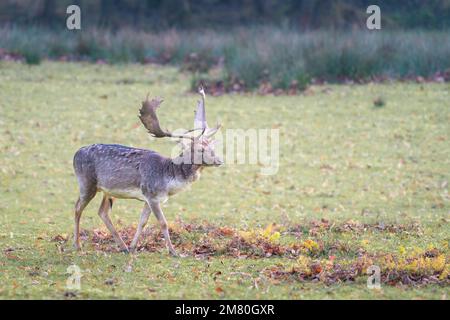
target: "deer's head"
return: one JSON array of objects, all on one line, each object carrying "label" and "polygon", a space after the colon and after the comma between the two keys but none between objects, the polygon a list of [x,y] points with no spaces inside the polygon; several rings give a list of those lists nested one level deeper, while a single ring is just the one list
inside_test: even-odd
[{"label": "deer's head", "polygon": [[[161,129],[159,121],[156,114],[156,110],[161,104],[163,100],[159,98],[155,98],[149,101],[148,98],[143,102],[139,117],[144,126],[153,137],[160,138],[167,137],[178,138],[182,140],[182,152],[180,156],[175,159],[178,163],[193,164],[201,167],[212,166],[219,166],[223,163],[222,159],[215,154],[214,149],[214,143],[213,136],[220,128],[219,124],[212,128],[207,125],[205,107],[205,94],[202,86],[199,90],[202,99],[198,102],[197,109],[195,113],[194,124],[194,128],[181,134],[174,134],[169,131]],[[202,131],[196,136],[191,134],[196,131]]]}]

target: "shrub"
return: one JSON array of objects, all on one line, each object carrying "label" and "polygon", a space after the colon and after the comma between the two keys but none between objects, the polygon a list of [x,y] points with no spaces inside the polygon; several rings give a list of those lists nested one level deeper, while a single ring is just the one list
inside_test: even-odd
[{"label": "shrub", "polygon": [[29,65],[38,65],[41,63],[42,59],[42,58],[39,52],[31,50],[24,50],[19,53],[24,57],[26,63]]},{"label": "shrub", "polygon": [[349,32],[317,31],[299,32],[295,30],[263,27],[220,31],[177,31],[173,30],[156,33],[147,33],[129,29],[113,32],[106,30],[89,30],[79,34],[36,28],[5,28],[0,28],[0,47],[8,51],[22,54],[28,63],[39,63],[42,57],[57,58],[61,56],[77,57],[94,61],[102,59],[111,63],[137,62],[142,63],[149,62],[169,63],[181,66],[182,70],[209,76],[209,69],[218,67],[222,68],[219,79],[213,77],[215,82],[219,81],[224,86],[237,84],[248,89],[258,88],[262,83],[269,84],[272,88],[291,89],[293,86],[303,90],[315,78],[333,82],[345,79],[363,80],[378,76],[387,76],[395,78],[413,76],[429,77],[439,71],[450,69],[450,44],[447,33],[442,31],[419,31],[371,32],[363,30]]}]

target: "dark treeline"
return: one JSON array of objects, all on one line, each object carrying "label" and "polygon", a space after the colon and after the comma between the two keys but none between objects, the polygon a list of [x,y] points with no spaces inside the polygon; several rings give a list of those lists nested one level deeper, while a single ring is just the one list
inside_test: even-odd
[{"label": "dark treeline", "polygon": [[330,28],[351,28],[365,25],[367,5],[376,4],[381,7],[383,25],[389,27],[403,29],[419,28],[434,29],[448,28],[450,24],[450,0],[386,0],[382,1],[364,0],[11,0],[0,2],[0,25],[38,25],[51,27],[63,23],[66,17],[66,7],[72,3],[81,6],[83,26],[111,28],[129,27],[150,30],[174,28],[221,28],[230,26],[271,25],[305,29]]}]

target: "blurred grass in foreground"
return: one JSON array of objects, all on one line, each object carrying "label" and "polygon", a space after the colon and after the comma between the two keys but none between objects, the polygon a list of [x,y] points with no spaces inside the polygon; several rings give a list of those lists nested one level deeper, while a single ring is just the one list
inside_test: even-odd
[{"label": "blurred grass in foreground", "polygon": [[222,81],[225,86],[238,82],[247,89],[257,88],[262,82],[268,82],[275,88],[287,89],[293,85],[303,89],[313,78],[330,81],[337,81],[346,79],[361,80],[377,77],[400,78],[411,76],[428,77],[439,71],[450,70],[450,33],[445,31],[373,31],[363,30],[348,32],[315,31],[299,33],[288,29],[261,28],[235,29],[226,32],[210,31],[168,31],[157,33],[147,33],[129,29],[113,32],[101,30],[61,31],[52,31],[41,28],[0,28],[0,48],[23,56],[28,64],[36,64],[46,57],[54,59],[67,58],[114,63],[145,62],[167,63],[177,65],[193,73],[193,85],[199,80]]}]

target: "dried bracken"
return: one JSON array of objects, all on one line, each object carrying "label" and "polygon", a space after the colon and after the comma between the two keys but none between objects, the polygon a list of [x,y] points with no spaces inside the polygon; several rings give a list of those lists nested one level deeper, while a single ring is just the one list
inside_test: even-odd
[{"label": "dried bracken", "polygon": [[[407,226],[378,224],[364,224],[351,221],[338,224],[322,219],[303,226],[298,225],[287,229],[273,223],[263,229],[239,230],[225,226],[215,226],[208,223],[195,224],[179,221],[169,227],[175,244],[184,255],[200,259],[208,259],[215,256],[226,256],[239,259],[261,259],[275,256],[287,258],[294,263],[280,264],[261,270],[263,277],[277,281],[305,281],[322,282],[326,284],[354,281],[359,277],[367,277],[367,270],[372,264],[380,267],[382,284],[391,285],[421,286],[427,284],[450,285],[450,269],[449,258],[445,248],[441,249],[431,246],[425,250],[418,249],[408,250],[400,246],[397,253],[368,253],[361,247],[356,251],[339,241],[324,243],[320,238],[320,234],[325,231],[361,233],[366,231],[381,232],[408,232],[421,230],[418,225]],[[161,231],[156,227],[148,227],[144,232],[144,238],[137,246],[137,252],[157,252],[166,248]],[[82,230],[82,237],[89,239],[95,250],[110,252],[116,251],[113,238],[106,230],[95,229],[91,231]],[[128,226],[118,231],[126,244],[131,243],[136,227]],[[280,241],[283,235],[301,235],[301,239],[293,242]],[[57,235],[50,240],[62,244],[67,241],[67,236]],[[313,239],[310,232],[305,234],[305,228],[312,230],[318,237]]]},{"label": "dried bracken", "polygon": [[262,271],[267,277],[279,280],[315,281],[319,281],[330,284],[341,282],[355,281],[357,277],[367,277],[367,269],[371,266],[378,266],[381,271],[380,279],[381,283],[394,286],[400,284],[410,286],[420,286],[429,284],[450,285],[450,278],[449,274],[450,266],[446,257],[436,249],[432,249],[438,254],[432,258],[425,257],[427,253],[411,256],[407,258],[395,256],[391,254],[380,254],[376,256],[370,255],[363,255],[354,260],[343,260],[339,263],[335,262],[334,256],[326,260],[317,261],[305,256],[300,256],[295,264],[289,268],[282,266],[273,266]]}]

